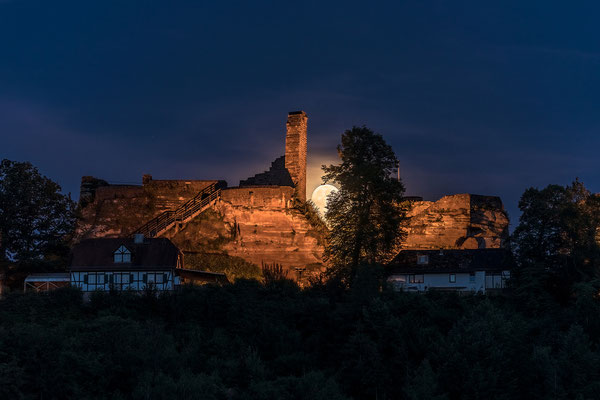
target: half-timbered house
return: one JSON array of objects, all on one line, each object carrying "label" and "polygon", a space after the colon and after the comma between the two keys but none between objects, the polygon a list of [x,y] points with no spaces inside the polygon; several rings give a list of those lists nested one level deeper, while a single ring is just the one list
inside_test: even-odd
[{"label": "half-timbered house", "polygon": [[107,238],[85,239],[73,247],[70,265],[70,275],[71,285],[79,288],[85,292],[100,290],[132,290],[136,291],[153,288],[159,291],[173,290],[177,282],[175,270],[183,266],[183,257],[181,251],[167,238],[147,238],[138,234],[131,238]]}]

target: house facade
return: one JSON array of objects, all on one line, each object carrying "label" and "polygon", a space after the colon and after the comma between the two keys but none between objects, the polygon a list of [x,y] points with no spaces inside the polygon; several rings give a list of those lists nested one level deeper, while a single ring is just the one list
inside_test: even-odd
[{"label": "house facade", "polygon": [[458,250],[403,250],[386,266],[387,280],[394,288],[398,290],[422,292],[427,291],[450,291],[483,293],[500,290],[505,287],[513,265],[512,257],[509,251],[505,249],[462,249]]},{"label": "house facade", "polygon": [[70,281],[72,286],[79,288],[84,292],[92,292],[98,290],[132,290],[136,291],[153,288],[159,291],[172,291],[179,282],[176,276],[176,269],[183,267],[183,257],[181,251],[169,240],[165,238],[147,238],[138,234],[131,238],[106,238],[86,239],[75,245],[72,250],[70,265]]}]

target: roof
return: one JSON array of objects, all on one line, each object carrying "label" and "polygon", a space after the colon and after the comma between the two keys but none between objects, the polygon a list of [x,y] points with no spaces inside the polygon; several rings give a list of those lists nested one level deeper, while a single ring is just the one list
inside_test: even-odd
[{"label": "roof", "polygon": [[[71,270],[88,271],[129,270],[160,270],[176,268],[180,252],[178,248],[167,238],[144,238],[143,243],[134,243],[133,238],[97,238],[84,240],[74,246],[72,250],[70,265]],[[123,244],[131,253],[131,263],[114,263],[114,253]]]},{"label": "roof", "polygon": [[[512,255],[507,249],[496,248],[494,249],[457,249],[449,250],[445,249],[441,250],[402,250],[392,261],[387,264],[386,269],[388,274],[415,273],[447,273],[452,272],[457,273],[464,272],[487,271],[500,271],[512,269],[514,262]],[[428,264],[418,264],[418,256],[427,254],[428,258]]]},{"label": "roof", "polygon": [[175,270],[177,275],[185,279],[193,281],[206,282],[225,283],[229,282],[226,275],[227,274],[214,272],[179,268]]},{"label": "roof", "polygon": [[55,282],[59,281],[62,282],[66,281],[70,281],[70,273],[38,273],[36,274],[31,274],[26,277],[25,282]]}]

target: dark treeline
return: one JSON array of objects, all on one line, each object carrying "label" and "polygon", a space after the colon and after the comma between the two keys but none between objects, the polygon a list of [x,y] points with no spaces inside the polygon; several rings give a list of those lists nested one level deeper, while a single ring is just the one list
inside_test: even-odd
[{"label": "dark treeline", "polygon": [[84,302],[77,290],[65,289],[45,294],[12,294],[2,301],[0,308],[0,398],[157,399],[398,399],[595,399],[600,391],[600,306],[593,286],[580,285],[576,301],[567,306],[554,303],[539,314],[534,298],[530,304],[509,294],[498,296],[400,293],[381,288],[378,276],[371,267],[359,275],[350,291],[330,283],[302,290],[286,279],[263,284],[247,279],[225,286],[188,287],[168,295],[116,293],[95,293],[89,302]]}]

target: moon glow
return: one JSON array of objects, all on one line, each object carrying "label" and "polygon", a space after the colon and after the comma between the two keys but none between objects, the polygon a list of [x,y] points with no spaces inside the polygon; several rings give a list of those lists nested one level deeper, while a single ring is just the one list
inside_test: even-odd
[{"label": "moon glow", "polygon": [[313,192],[311,198],[312,201],[318,209],[319,213],[324,216],[327,210],[326,204],[328,195],[329,196],[331,193],[339,191],[334,185],[324,184],[326,185],[321,185],[316,188]]}]

